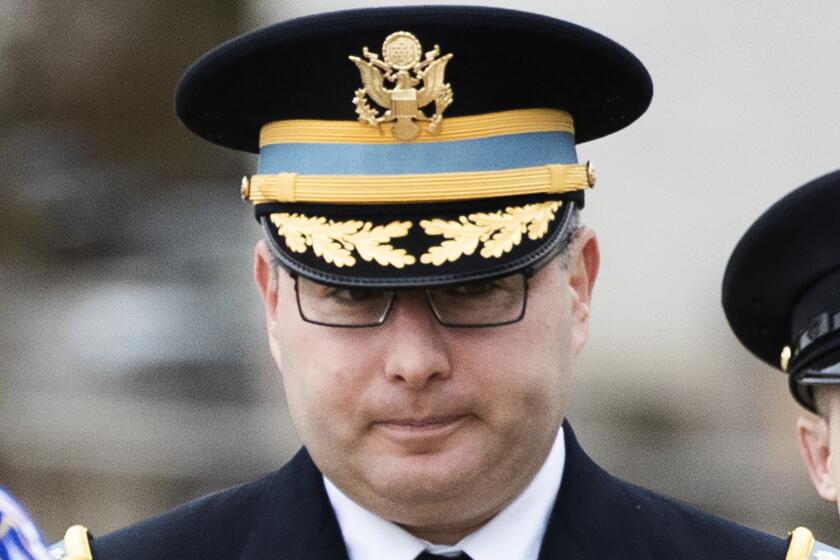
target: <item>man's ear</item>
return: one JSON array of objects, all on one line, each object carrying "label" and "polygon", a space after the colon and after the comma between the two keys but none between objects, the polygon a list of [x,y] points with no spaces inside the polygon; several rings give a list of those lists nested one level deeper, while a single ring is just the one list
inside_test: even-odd
[{"label": "man's ear", "polygon": [[830,460],[831,456],[829,429],[825,420],[821,418],[807,418],[803,416],[798,419],[797,426],[801,453],[805,461],[811,480],[819,495],[825,500],[836,502],[838,493],[832,473]]},{"label": "man's ear", "polygon": [[255,245],[254,277],[264,305],[269,346],[270,351],[278,367],[282,369],[282,354],[277,339],[276,328],[278,320],[277,308],[278,304],[278,272],[272,260],[269,250],[265,241],[261,240]]},{"label": "man's ear", "polygon": [[575,355],[582,349],[587,337],[591,298],[600,263],[600,256],[597,238],[595,232],[581,225],[574,241],[576,246],[573,253],[572,261],[569,265],[569,284],[572,290],[572,315],[575,323],[572,343]]},{"label": "man's ear", "polygon": [[254,277],[264,304],[267,320],[273,319],[275,315],[277,303],[277,274],[268,248],[265,240],[261,240],[255,245],[254,256]]}]

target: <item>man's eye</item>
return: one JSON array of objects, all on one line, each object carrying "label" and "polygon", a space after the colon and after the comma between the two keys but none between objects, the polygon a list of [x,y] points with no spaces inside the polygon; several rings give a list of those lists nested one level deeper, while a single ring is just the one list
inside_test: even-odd
[{"label": "man's eye", "polygon": [[484,283],[474,283],[451,287],[447,291],[450,295],[457,296],[479,296],[489,294],[500,289],[500,287],[497,282],[486,282]]},{"label": "man's eye", "polygon": [[364,302],[376,299],[381,296],[377,291],[362,289],[336,288],[330,288],[325,291],[324,297],[329,298],[344,303]]}]

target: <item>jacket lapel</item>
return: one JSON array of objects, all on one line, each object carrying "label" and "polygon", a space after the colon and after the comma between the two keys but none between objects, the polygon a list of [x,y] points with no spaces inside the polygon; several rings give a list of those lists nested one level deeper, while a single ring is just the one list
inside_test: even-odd
[{"label": "jacket lapel", "polygon": [[566,446],[566,459],[560,491],[551,515],[539,558],[543,560],[561,559],[566,560],[596,559],[600,560],[625,558],[640,559],[650,558],[651,554],[630,520],[634,517],[629,511],[633,506],[625,496],[619,482],[593,462],[579,445],[569,422],[564,422],[563,427]]},{"label": "jacket lapel", "polygon": [[322,476],[305,449],[301,449],[293,459],[274,476],[267,479],[259,522],[251,530],[240,557],[249,560],[308,560],[312,559],[335,560],[347,560],[347,553],[336,518],[325,491]]}]

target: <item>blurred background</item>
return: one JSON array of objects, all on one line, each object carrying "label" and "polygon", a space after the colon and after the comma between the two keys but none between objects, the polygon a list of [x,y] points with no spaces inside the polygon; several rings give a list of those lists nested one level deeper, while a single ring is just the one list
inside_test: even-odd
[{"label": "blurred background", "polygon": [[[201,0],[146,2],[0,0],[0,482],[22,499],[53,541],[72,523],[85,523],[95,535],[105,533],[201,494],[246,480],[280,466],[298,447],[275,368],[267,352],[261,307],[249,274],[258,228],[239,196],[239,179],[255,169],[255,159],[212,146],[190,135],[174,118],[171,99],[179,76],[197,56],[226,39],[268,23],[320,11],[382,3]],[[747,226],[774,201],[795,187],[840,165],[840,2],[639,1],[635,2],[521,0],[486,3],[546,13],[596,29],[627,47],[645,63],[654,78],[655,96],[650,111],[628,130],[578,148],[581,159],[594,161],[600,177],[583,217],[600,235],[603,267],[596,288],[590,341],[580,364],[570,418],[588,452],[615,474],[780,536],[801,523],[814,528],[821,539],[840,546],[840,523],[835,506],[818,500],[796,449],[794,423],[801,411],[787,393],[785,376],[754,359],[731,335],[720,307],[720,284],[728,255]]]}]

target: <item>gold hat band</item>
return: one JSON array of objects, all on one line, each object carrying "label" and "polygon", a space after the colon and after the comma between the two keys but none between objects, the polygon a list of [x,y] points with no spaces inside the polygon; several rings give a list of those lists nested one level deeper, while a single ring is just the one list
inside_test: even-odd
[{"label": "gold hat band", "polygon": [[298,202],[333,204],[387,204],[441,202],[537,194],[559,194],[594,187],[594,176],[590,164],[552,164],[543,166],[499,171],[442,173],[432,174],[342,176],[336,175],[300,175],[293,173],[254,176],[243,180],[242,198],[256,204],[271,202],[293,203]]},{"label": "gold hat band", "polygon": [[[551,109],[523,109],[460,117],[446,118],[440,133],[433,135],[424,129],[411,143],[428,143],[478,139],[504,135],[539,132],[566,132],[574,134],[574,125],[571,115],[563,111]],[[266,124],[262,127],[260,135],[260,148],[267,145],[304,143],[313,144],[406,144],[395,139],[391,132],[394,123],[382,124],[380,131],[373,127],[360,126],[358,121],[292,120],[284,120]]]}]

